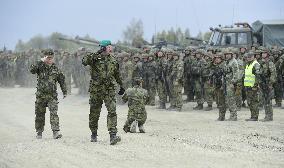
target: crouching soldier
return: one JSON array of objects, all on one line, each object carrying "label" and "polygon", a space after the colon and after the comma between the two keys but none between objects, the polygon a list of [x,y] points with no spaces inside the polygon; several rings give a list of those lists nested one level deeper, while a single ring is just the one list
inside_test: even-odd
[{"label": "crouching soldier", "polygon": [[56,139],[63,137],[59,132],[60,131],[59,126],[59,118],[57,114],[58,109],[57,88],[57,84],[58,82],[63,93],[63,98],[66,98],[67,92],[65,81],[65,77],[63,74],[54,63],[54,58],[53,60],[54,53],[52,49],[47,49],[42,53],[46,56],[40,60],[42,61],[37,62],[35,65],[31,65],[30,72],[37,75],[37,89],[36,93],[35,112],[35,127],[37,134],[36,138],[41,140],[42,136],[42,132],[44,131],[45,119],[46,107],[48,107],[50,112],[50,120],[51,128],[53,132],[53,138]]},{"label": "crouching soldier", "polygon": [[123,130],[127,133],[128,132],[135,133],[136,131],[136,125],[138,122],[139,132],[141,133],[145,133],[144,127],[143,126],[146,121],[147,117],[147,113],[145,109],[146,102],[150,99],[146,90],[142,88],[142,78],[135,78],[133,83],[133,87],[128,89],[127,89],[122,98],[125,103],[128,102],[128,105],[129,109],[127,119],[124,126]]}]

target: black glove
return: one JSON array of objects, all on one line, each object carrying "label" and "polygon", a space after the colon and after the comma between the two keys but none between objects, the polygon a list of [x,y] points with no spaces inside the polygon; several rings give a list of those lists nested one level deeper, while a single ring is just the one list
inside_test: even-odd
[{"label": "black glove", "polygon": [[120,89],[118,93],[119,95],[123,95],[125,91],[126,90],[122,87],[120,87]]}]

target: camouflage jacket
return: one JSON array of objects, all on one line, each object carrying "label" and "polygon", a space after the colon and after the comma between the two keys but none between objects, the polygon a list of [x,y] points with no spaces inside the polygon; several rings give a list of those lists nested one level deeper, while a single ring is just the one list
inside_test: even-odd
[{"label": "camouflage jacket", "polygon": [[39,96],[52,95],[54,98],[57,97],[57,82],[58,82],[64,95],[68,94],[67,93],[67,90],[65,81],[65,77],[63,74],[55,64],[49,65],[46,64],[42,61],[38,61],[35,65],[31,65],[30,70],[31,73],[33,74],[37,74],[37,82],[38,80],[37,87],[37,91],[36,95]]},{"label": "camouflage jacket", "polygon": [[193,77],[198,78],[200,78],[201,77],[203,68],[206,63],[206,62],[202,57],[201,59],[197,59],[193,60],[191,68],[191,70]]},{"label": "camouflage jacket", "polygon": [[170,73],[170,78],[172,81],[173,82],[178,82],[182,83],[184,70],[184,65],[183,61],[179,60],[175,60],[177,61],[173,61],[171,75]]},{"label": "camouflage jacket", "polygon": [[225,70],[227,84],[228,83],[236,84],[238,82],[239,78],[239,69],[237,60],[234,58],[233,58],[229,60],[228,59],[227,64]]},{"label": "camouflage jacket", "polygon": [[145,111],[145,106],[147,102],[149,97],[147,91],[139,86],[135,86],[131,88],[129,88],[127,89],[122,98],[125,103],[128,101],[128,104],[129,110],[134,111]]},{"label": "camouflage jacket", "polygon": [[112,55],[106,55],[94,53],[92,53],[83,57],[82,62],[83,65],[85,66],[89,65],[90,67],[91,80],[90,83],[90,90],[88,91],[92,92],[92,88],[95,88],[96,86],[105,87],[105,89],[110,88],[114,88],[117,82],[120,86],[122,86],[122,82],[119,70],[119,65],[116,60]]},{"label": "camouflage jacket", "polygon": [[166,64],[165,62],[167,61],[163,58],[158,58],[156,61],[157,65],[156,70],[156,80],[165,80],[165,68]]},{"label": "camouflage jacket", "polygon": [[262,61],[260,62],[261,70],[261,79],[260,83],[265,85],[268,86],[272,86],[276,81],[276,69],[274,63],[271,61]]}]

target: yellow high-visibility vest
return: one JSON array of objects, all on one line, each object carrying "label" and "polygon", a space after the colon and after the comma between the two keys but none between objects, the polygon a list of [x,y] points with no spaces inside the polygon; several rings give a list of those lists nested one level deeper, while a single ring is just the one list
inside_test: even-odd
[{"label": "yellow high-visibility vest", "polygon": [[252,72],[253,68],[256,63],[258,63],[255,59],[250,65],[246,65],[245,71],[244,86],[247,87],[253,87],[255,83],[255,76]]}]

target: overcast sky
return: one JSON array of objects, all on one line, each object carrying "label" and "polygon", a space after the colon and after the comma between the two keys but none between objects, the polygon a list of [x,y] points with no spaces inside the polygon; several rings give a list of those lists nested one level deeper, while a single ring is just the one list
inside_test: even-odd
[{"label": "overcast sky", "polygon": [[104,39],[108,39],[115,41],[122,39],[122,32],[131,20],[132,18],[141,19],[144,24],[144,35],[146,40],[150,40],[155,31],[155,24],[157,31],[174,27],[189,28],[191,35],[196,35],[199,31],[206,32],[208,28],[219,24],[226,25],[230,25],[234,22],[241,21],[245,21],[251,23],[257,20],[284,19],[284,0],[107,0],[45,0],[0,0],[0,47],[1,49],[4,45],[10,49],[14,49],[15,45],[19,39],[26,41],[35,35],[39,34],[46,36],[54,32],[60,32],[72,36],[78,35],[83,36],[87,34],[99,40]]}]

